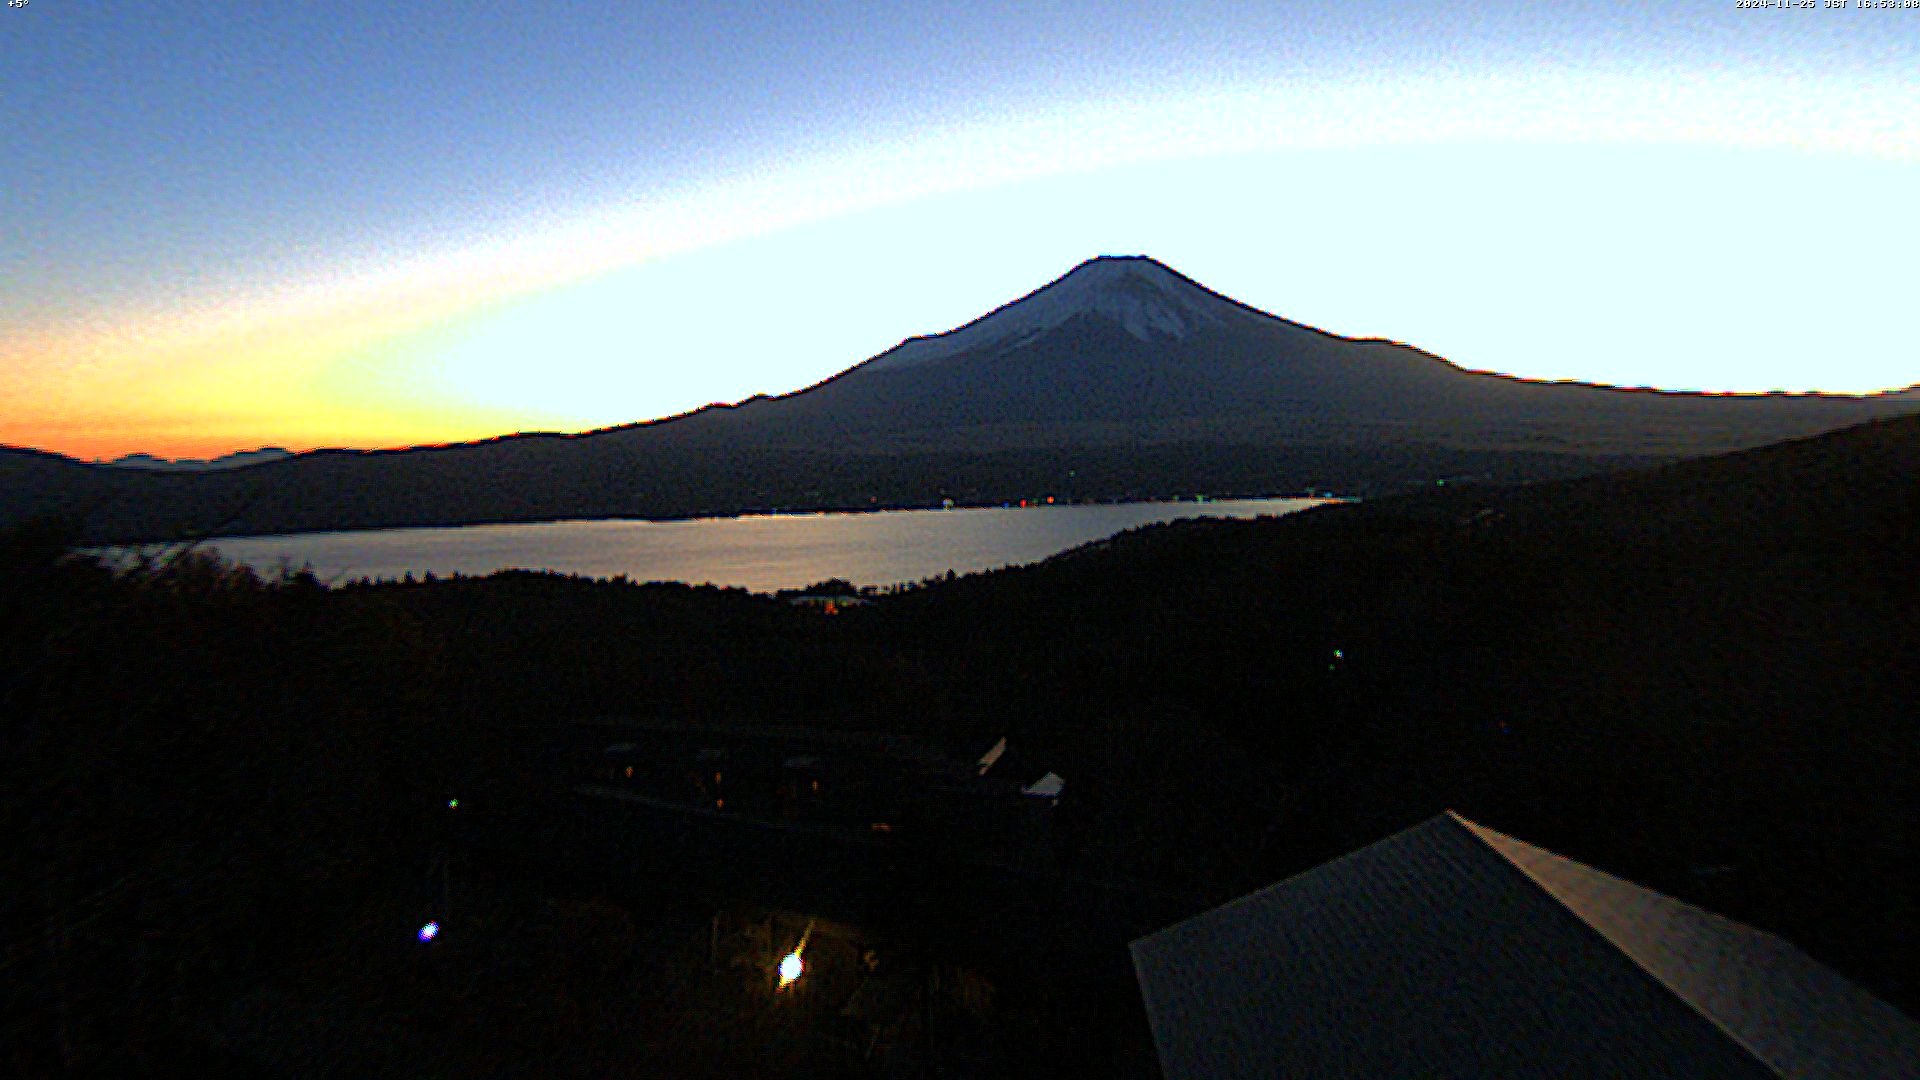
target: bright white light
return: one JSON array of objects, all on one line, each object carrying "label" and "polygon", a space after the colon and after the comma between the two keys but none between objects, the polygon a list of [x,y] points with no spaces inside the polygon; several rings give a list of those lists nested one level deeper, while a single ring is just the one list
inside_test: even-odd
[{"label": "bright white light", "polygon": [[440,929],[438,923],[430,921],[419,929],[418,934],[418,939],[422,942],[428,942],[437,937]]},{"label": "bright white light", "polygon": [[782,989],[797,980],[802,974],[804,970],[803,962],[799,953],[795,951],[786,955],[781,961],[779,967],[779,985]]}]

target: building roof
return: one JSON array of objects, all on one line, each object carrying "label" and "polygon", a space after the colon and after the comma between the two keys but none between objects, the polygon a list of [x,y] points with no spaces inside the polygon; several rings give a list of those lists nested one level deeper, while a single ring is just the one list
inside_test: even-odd
[{"label": "building roof", "polygon": [[1134,961],[1164,1073],[1171,1080],[1223,1077],[1422,1077],[1551,1076],[1561,1078],[1693,1077],[1890,1080],[1920,1076],[1920,1026],[1775,936],[1717,916],[1448,814],[1132,943]]},{"label": "building roof", "polygon": [[[1059,779],[1040,759],[1030,756],[1020,745],[1011,745],[1004,736],[977,761],[977,776],[996,781],[1007,781],[1025,789]],[[1059,794],[1055,790],[1047,794]]]},{"label": "building roof", "polygon": [[978,775],[984,775],[991,770],[1005,752],[1008,746],[1007,739],[1003,736],[991,747],[985,752],[978,762]]},{"label": "building roof", "polygon": [[1058,798],[1064,789],[1065,780],[1056,773],[1049,771],[1044,776],[1025,786],[1021,790],[1022,795],[1051,798]]}]

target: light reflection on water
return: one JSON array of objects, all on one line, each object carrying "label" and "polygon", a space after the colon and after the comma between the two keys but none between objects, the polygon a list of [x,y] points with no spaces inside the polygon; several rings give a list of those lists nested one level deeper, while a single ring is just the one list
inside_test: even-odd
[{"label": "light reflection on water", "polygon": [[1203,516],[1243,518],[1291,513],[1329,500],[1291,498],[1234,500],[756,516],[663,522],[612,520],[342,532],[218,539],[209,545],[227,557],[265,572],[310,566],[323,581],[399,578],[408,573],[486,575],[502,569],[532,569],[649,581],[681,581],[771,591],[838,577],[864,585],[884,585],[1027,563],[1146,524]]}]

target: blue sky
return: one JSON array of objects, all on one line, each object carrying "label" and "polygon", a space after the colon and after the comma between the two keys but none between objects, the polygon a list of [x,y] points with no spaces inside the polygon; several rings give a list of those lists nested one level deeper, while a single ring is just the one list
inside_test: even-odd
[{"label": "blue sky", "polygon": [[141,449],[202,452],[254,443],[388,445],[531,427],[590,428],[808,384],[913,334],[946,330],[1098,253],[1146,253],[1255,306],[1336,331],[1405,339],[1474,368],[1683,388],[1868,390],[1920,380],[1910,258],[1920,241],[1920,9],[1747,11],[1725,2],[1503,5],[1045,4],[133,3],[36,0],[0,11],[0,139],[8,228],[0,234],[0,439],[87,454]]}]

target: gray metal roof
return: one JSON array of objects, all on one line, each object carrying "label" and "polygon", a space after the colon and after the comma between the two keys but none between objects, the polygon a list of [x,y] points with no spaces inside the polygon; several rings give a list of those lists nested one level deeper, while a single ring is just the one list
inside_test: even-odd
[{"label": "gray metal roof", "polygon": [[1310,871],[1133,942],[1133,957],[1162,1065],[1169,1080],[1227,1077],[1674,1077],[1905,1080],[1920,1076],[1920,1026],[1772,935],[1732,922],[1447,814]]}]

